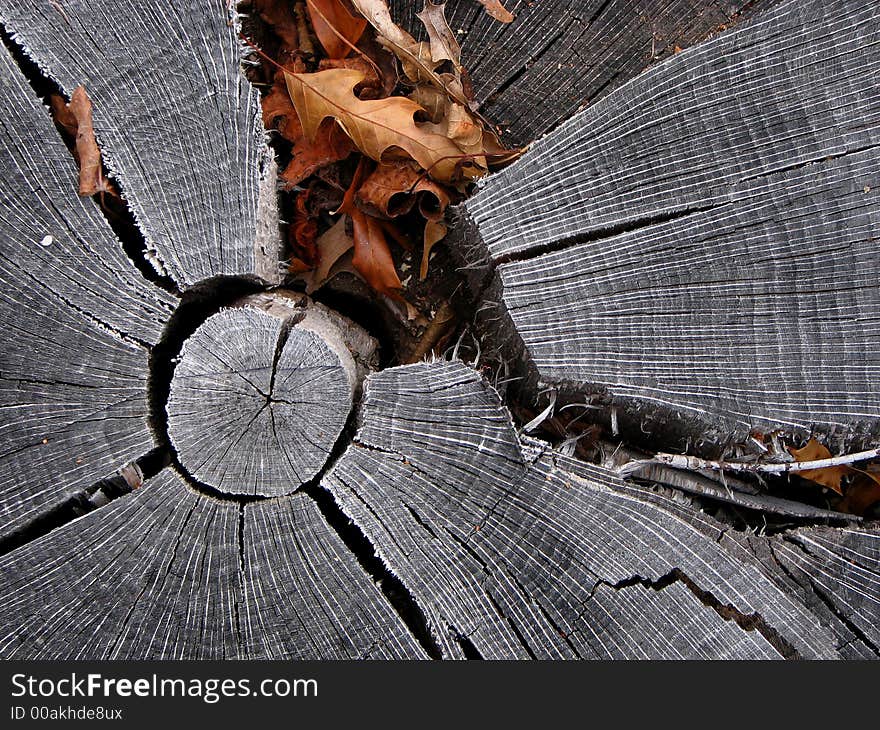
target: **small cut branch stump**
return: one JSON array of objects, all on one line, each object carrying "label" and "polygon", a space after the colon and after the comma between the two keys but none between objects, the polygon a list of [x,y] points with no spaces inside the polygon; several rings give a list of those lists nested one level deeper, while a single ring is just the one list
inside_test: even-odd
[{"label": "small cut branch stump", "polygon": [[[379,334],[328,306],[279,287],[280,242],[273,157],[260,122],[259,96],[242,75],[239,17],[218,0],[53,3],[42,0],[1,0],[0,99],[9,113],[0,132],[0,575],[0,655],[4,658],[876,658],[880,650],[880,532],[876,523],[744,496],[739,506],[786,513],[793,522],[774,534],[757,534],[717,520],[679,490],[642,487],[521,433],[501,392],[478,371],[457,359],[398,365],[380,360]],[[448,245],[475,315],[468,323],[526,393],[548,387],[587,404],[625,440],[710,459],[754,429],[821,435],[841,453],[880,447],[880,295],[875,237],[880,224],[880,19],[871,0],[507,2],[517,20],[499,25],[469,0],[448,2],[483,111],[517,143],[536,141],[519,161],[489,178],[454,212]],[[69,96],[80,83],[89,90],[101,153],[129,208],[129,226],[106,220],[95,200],[77,197],[77,168],[40,98],[53,90]],[[391,2],[396,19],[416,32],[413,3]],[[702,496],[724,491],[707,480]]]}]

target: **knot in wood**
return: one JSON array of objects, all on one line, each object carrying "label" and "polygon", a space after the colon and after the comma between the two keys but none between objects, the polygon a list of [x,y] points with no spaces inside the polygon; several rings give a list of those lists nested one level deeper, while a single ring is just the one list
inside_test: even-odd
[{"label": "knot in wood", "polygon": [[254,295],[209,317],[185,342],[173,376],[167,408],[169,437],[183,469],[195,480],[225,494],[243,496],[277,496],[290,493],[317,476],[327,462],[345,426],[369,363],[375,357],[376,343],[361,328],[302,296],[291,294]]}]

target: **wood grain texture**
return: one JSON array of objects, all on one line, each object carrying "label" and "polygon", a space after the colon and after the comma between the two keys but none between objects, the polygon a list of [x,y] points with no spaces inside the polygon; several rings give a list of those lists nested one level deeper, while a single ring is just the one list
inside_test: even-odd
[{"label": "wood grain texture", "polygon": [[870,441],[880,434],[880,362],[876,353],[880,309],[874,236],[880,220],[880,90],[873,80],[880,70],[877,41],[880,25],[873,2],[789,2],[714,40],[680,54],[623,87],[540,142],[519,163],[491,178],[466,206],[493,259],[499,263],[504,302],[542,380],[596,388],[638,403],[655,403],[685,419],[704,419],[723,432],[772,427],[843,427],[846,434]]},{"label": "wood grain texture", "polygon": [[147,452],[154,444],[147,425],[147,350],[158,338],[176,300],[142,279],[93,201],[77,197],[77,165],[60,139],[45,108],[35,96],[4,47],[0,49],[0,100],[9,113],[0,128],[0,357],[0,516],[0,537],[7,536],[74,494]]},{"label": "wood grain texture", "polygon": [[[720,31],[743,17],[772,6],[777,0],[750,2],[743,0],[673,0],[510,0],[504,4],[517,16],[511,25],[493,20],[475,0],[447,0],[446,15],[462,46],[462,62],[470,73],[481,110],[492,122],[501,126],[508,144],[526,144],[555,128],[583,106],[595,102],[657,62]],[[390,3],[395,16],[406,28],[425,33],[415,16],[424,3],[420,0],[395,0]]]},{"label": "wood grain texture", "polygon": [[[475,373],[463,365],[434,363],[389,369],[367,380],[362,427],[356,440],[322,483],[375,546],[378,555],[407,587],[425,615],[445,656],[456,656],[465,641],[484,657],[771,657],[781,652],[804,657],[839,657],[839,636],[769,575],[749,552],[720,545],[724,529],[705,515],[628,486],[607,471],[521,445],[497,394]],[[760,625],[763,631],[746,631],[721,615]]]},{"label": "wood grain texture", "polygon": [[789,533],[774,551],[775,558],[797,579],[804,582],[876,653],[880,653],[880,628],[877,624],[877,618],[880,613],[880,532],[876,529],[845,529],[811,528]]},{"label": "wood grain texture", "polygon": [[141,489],[0,559],[0,655],[4,658],[86,659],[357,658],[365,655],[394,658],[421,657],[423,653],[376,588],[306,496],[298,496],[246,506],[193,493],[168,470]]},{"label": "wood grain texture", "polygon": [[240,45],[222,0],[195,0],[174,4],[165,0],[57,3],[40,0],[3,0],[0,4],[0,18],[17,43],[69,96],[78,84],[84,84],[94,104],[95,133],[106,163],[118,180],[155,261],[181,288],[216,275],[253,273],[260,164],[265,152],[257,96],[240,72]]},{"label": "wood grain texture", "polygon": [[290,321],[250,307],[223,310],[207,319],[185,343],[174,374],[167,406],[169,435],[183,467],[199,481],[225,493],[270,496],[290,493],[313,478],[326,462],[351,410],[354,386],[352,357],[341,345],[337,350],[317,333],[299,325],[292,316],[306,311],[290,308]]}]

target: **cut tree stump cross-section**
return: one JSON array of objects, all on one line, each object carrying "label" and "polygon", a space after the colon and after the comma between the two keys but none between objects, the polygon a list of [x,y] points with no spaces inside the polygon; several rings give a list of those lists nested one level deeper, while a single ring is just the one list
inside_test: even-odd
[{"label": "cut tree stump cross-section", "polygon": [[315,477],[327,461],[348,418],[367,364],[375,351],[376,343],[363,329],[300,295],[254,295],[208,318],[185,342],[172,381],[167,409],[169,437],[183,468],[197,481],[223,493],[274,496],[290,493]]}]

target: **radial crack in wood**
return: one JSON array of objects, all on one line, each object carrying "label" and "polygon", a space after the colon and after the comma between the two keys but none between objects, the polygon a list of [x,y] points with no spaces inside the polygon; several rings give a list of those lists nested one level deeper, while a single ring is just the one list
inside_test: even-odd
[{"label": "radial crack in wood", "polygon": [[356,325],[299,295],[277,293],[246,298],[238,307],[222,310],[207,319],[185,342],[172,381],[167,409],[169,437],[183,468],[198,481],[225,494],[272,496],[290,493],[314,478],[327,462],[346,423],[368,363],[373,359],[377,343]]},{"label": "radial crack in wood", "polygon": [[[876,348],[880,307],[875,232],[880,224],[880,89],[874,81],[880,70],[877,36],[880,26],[874,2],[800,0],[783,4],[728,33],[665,62],[621,88],[538,143],[518,163],[490,178],[466,205],[463,225],[471,238],[477,229],[490,259],[500,264],[497,293],[512,320],[513,341],[520,337],[541,381],[613,396],[632,411],[633,432],[667,440],[680,424],[697,424],[687,432],[713,445],[744,436],[750,428],[838,432],[837,450],[856,450],[880,439],[880,359]],[[464,254],[475,260],[477,241]]]},{"label": "radial crack in wood", "polygon": [[724,529],[707,516],[664,497],[623,483],[612,472],[521,443],[497,395],[475,372],[460,364],[432,363],[390,369],[368,378],[359,437],[321,482],[376,548],[377,554],[403,582],[427,618],[445,656],[457,656],[462,635],[486,658],[613,657],[833,657],[840,656],[840,636],[852,634],[836,619],[816,615],[778,575],[737,544],[723,541]]},{"label": "radial crack in wood", "polygon": [[249,505],[215,499],[189,490],[171,471],[164,472],[140,489],[0,559],[0,655],[5,659],[291,659],[424,658],[423,651],[310,499],[302,494]]},{"label": "radial crack in wood", "polygon": [[217,275],[255,274],[255,245],[271,256],[271,247],[257,230],[256,213],[259,205],[274,204],[274,197],[260,199],[261,165],[269,163],[256,92],[241,75],[241,45],[222,1],[115,0],[111,3],[80,2],[59,4],[37,0],[0,0],[0,20],[29,57],[69,95],[82,83],[93,101],[95,133],[105,162],[119,182],[148,246],[148,258],[182,288]]},{"label": "radial crack in wood", "polygon": [[0,47],[0,102],[9,111],[0,129],[0,308],[0,441],[0,539],[21,531],[70,498],[148,452],[155,445],[147,424],[148,348],[157,342],[176,302],[175,298],[143,280],[94,202],[77,196],[77,168],[50,118],[5,47]]}]

